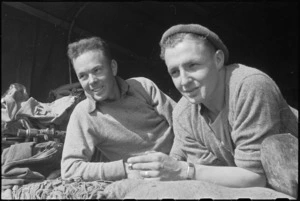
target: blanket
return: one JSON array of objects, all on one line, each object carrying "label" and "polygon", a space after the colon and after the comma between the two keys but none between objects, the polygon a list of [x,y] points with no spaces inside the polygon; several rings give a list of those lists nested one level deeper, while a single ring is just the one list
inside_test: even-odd
[{"label": "blanket", "polygon": [[229,188],[201,181],[188,180],[180,181],[152,181],[140,180],[126,179],[114,182],[106,181],[98,181],[86,182],[80,181],[67,182],[60,179],[56,179],[54,180],[46,180],[42,182],[32,183],[21,186],[16,186],[12,189],[8,189],[2,193],[2,199],[201,199],[205,198],[214,199],[237,199],[241,198],[260,199],[276,199],[281,198],[296,199],[287,195],[268,188],[257,187],[249,188]]},{"label": "blanket", "polygon": [[257,187],[247,188],[232,188],[221,186],[206,182],[200,181],[191,180],[175,181],[157,181],[135,180],[126,179],[126,180],[117,181],[107,187],[104,191],[105,195],[107,199],[201,199],[205,198],[216,199],[236,199],[240,198],[261,199],[274,199],[281,198],[296,199],[287,195],[268,188]]}]

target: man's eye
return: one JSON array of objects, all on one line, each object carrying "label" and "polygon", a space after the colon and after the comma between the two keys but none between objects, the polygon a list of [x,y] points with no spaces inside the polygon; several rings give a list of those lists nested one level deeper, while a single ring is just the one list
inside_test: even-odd
[{"label": "man's eye", "polygon": [[86,75],[81,74],[83,75],[79,75],[79,79],[85,79],[86,77]]},{"label": "man's eye", "polygon": [[95,69],[94,70],[95,73],[100,73],[101,71],[101,69],[99,68],[97,68]]},{"label": "man's eye", "polygon": [[200,65],[196,63],[191,63],[193,64],[188,65],[187,70],[191,71],[195,71],[199,69],[201,66]]},{"label": "man's eye", "polygon": [[196,64],[192,63],[194,64],[190,64],[189,67],[190,68],[194,68],[198,65]]},{"label": "man's eye", "polygon": [[171,77],[175,77],[179,76],[179,71],[178,70],[174,70],[170,72]]}]

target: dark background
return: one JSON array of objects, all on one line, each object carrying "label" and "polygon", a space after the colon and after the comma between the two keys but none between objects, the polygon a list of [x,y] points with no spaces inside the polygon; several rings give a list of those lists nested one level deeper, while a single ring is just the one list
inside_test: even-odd
[{"label": "dark background", "polygon": [[174,87],[163,62],[159,57],[160,50],[158,43],[163,32],[171,26],[181,23],[198,23],[207,27],[219,35],[230,51],[229,63],[240,63],[260,69],[272,77],[279,86],[284,96],[290,105],[298,109],[298,2],[218,2],[214,3],[192,2],[166,2],[144,1],[142,2],[38,2],[1,2],[1,39],[2,45],[1,58],[1,95],[5,92],[11,83],[20,83],[25,85],[30,95],[41,102],[47,102],[49,91],[62,85],[77,82],[75,74],[67,58],[67,44],[83,37],[95,35],[103,38],[110,43],[119,66],[119,75],[124,78],[143,76],[151,79],[166,93],[176,101],[181,97]]}]

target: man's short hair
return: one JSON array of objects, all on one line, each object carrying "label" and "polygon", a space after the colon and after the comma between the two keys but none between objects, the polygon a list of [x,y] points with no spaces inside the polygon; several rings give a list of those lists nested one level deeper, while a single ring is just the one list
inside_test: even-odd
[{"label": "man's short hair", "polygon": [[85,38],[80,40],[76,42],[74,42],[68,45],[68,51],[67,53],[70,60],[72,61],[78,57],[82,54],[86,52],[94,50],[103,52],[103,55],[109,60],[113,59],[112,58],[111,51],[109,45],[104,40],[99,37],[91,37],[89,38]]}]

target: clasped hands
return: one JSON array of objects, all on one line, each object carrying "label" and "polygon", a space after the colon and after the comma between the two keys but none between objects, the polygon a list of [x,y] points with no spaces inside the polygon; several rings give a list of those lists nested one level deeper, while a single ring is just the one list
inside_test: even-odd
[{"label": "clasped hands", "polygon": [[[135,178],[135,179],[139,177],[146,180],[180,180],[185,179],[186,164],[182,161],[178,161],[171,157],[163,153],[159,152],[152,151],[148,151],[141,155],[131,157],[127,159],[126,165],[128,172],[127,171],[128,178]],[[130,173],[135,172],[135,174]],[[139,174],[139,176],[135,175]]]}]

